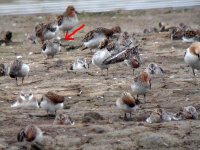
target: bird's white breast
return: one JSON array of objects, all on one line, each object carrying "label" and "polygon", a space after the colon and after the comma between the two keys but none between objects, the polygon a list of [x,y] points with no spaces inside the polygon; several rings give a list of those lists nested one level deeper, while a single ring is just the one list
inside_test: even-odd
[{"label": "bird's white breast", "polygon": [[186,63],[195,69],[199,70],[200,68],[200,58],[199,57],[195,55],[190,53],[188,49],[187,48],[186,54],[184,58],[185,63]]}]

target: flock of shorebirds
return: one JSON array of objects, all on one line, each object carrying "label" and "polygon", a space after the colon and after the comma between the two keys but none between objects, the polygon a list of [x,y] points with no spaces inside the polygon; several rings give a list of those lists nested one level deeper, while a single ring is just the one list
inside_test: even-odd
[{"label": "flock of shorebirds", "polygon": [[[120,26],[116,26],[110,29],[100,27],[92,30],[85,35],[82,41],[82,50],[89,49],[96,49],[97,50],[93,55],[90,62],[87,62],[85,58],[78,58],[70,67],[71,70],[81,70],[88,69],[90,64],[91,63],[102,70],[100,71],[107,70],[107,76],[109,66],[117,63],[124,62],[133,73],[135,69],[141,67],[141,61],[140,57],[139,46],[132,36],[127,32],[122,32]],[[47,57],[47,59],[52,58],[59,52],[62,45],[60,42],[59,31],[67,32],[74,28],[78,23],[77,12],[73,6],[68,6],[66,10],[62,15],[58,16],[56,21],[47,24],[43,23],[39,24],[35,27],[35,36],[27,37],[34,42],[37,38],[42,44],[42,51]],[[136,112],[138,106],[141,102],[138,96],[143,95],[144,97],[143,104],[146,100],[146,95],[151,89],[151,77],[155,74],[164,74],[163,69],[158,65],[154,63],[150,63],[138,76],[133,79],[133,83],[130,85],[132,92],[136,97],[127,92],[123,92],[120,97],[116,101],[116,107],[124,111],[124,120],[128,120],[127,113],[129,113],[131,118],[132,112]],[[63,104],[66,98],[51,91],[49,91],[43,95],[40,101],[35,98],[31,90],[24,89],[21,92],[15,103],[10,106],[14,108],[25,108],[29,107],[34,108],[42,108],[46,110],[48,115],[54,114],[56,115],[54,124],[75,124],[67,114],[56,114],[57,111],[63,108]],[[146,118],[146,122],[151,123],[155,123],[165,121],[188,119],[197,119],[198,115],[196,109],[192,106],[187,106],[182,109],[178,113],[174,114],[167,112],[163,109],[159,108],[152,112],[150,116]],[[18,86],[18,78],[22,78],[22,85],[25,77],[28,76],[30,69],[29,65],[24,63],[21,56],[17,56],[15,60],[10,64],[0,64],[0,76],[9,76],[15,79]],[[186,51],[184,57],[184,61],[192,68],[194,76],[196,76],[194,70],[200,70],[200,42],[194,42]],[[18,141],[23,141],[24,139],[29,142],[42,142],[43,136],[41,129],[34,125],[29,125],[22,129],[21,129],[17,137]]]}]

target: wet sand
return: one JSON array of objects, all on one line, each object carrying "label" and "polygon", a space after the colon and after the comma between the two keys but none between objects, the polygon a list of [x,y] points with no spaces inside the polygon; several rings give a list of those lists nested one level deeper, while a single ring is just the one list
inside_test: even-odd
[{"label": "wet sand", "polygon": [[[67,51],[64,49],[53,59],[46,60],[42,54],[38,54],[40,51],[41,44],[34,45],[25,40],[25,33],[33,33],[35,24],[42,22],[47,22],[54,19],[57,15],[48,14],[12,16],[0,16],[0,22],[1,30],[9,30],[13,32],[13,37],[14,45],[0,47],[1,59],[0,63],[10,63],[15,57],[15,53],[21,53],[24,61],[30,65],[30,76],[26,78],[23,86],[15,86],[15,80],[8,77],[0,77],[0,123],[1,127],[0,132],[0,148],[16,150],[23,146],[17,143],[17,132],[23,127],[29,124],[36,124],[44,131],[45,139],[44,144],[46,149],[55,149],[59,150],[72,149],[81,149],[85,150],[106,149],[112,150],[127,149],[171,149],[176,150],[199,149],[200,129],[199,120],[195,120],[175,121],[162,123],[148,124],[144,122],[144,118],[148,116],[152,110],[159,107],[164,108],[168,111],[175,112],[184,106],[192,105],[196,107],[198,112],[200,107],[199,100],[200,80],[198,76],[195,83],[191,69],[184,63],[183,59],[184,51],[191,44],[180,41],[173,41],[167,36],[167,33],[159,33],[144,35],[143,32],[144,28],[158,27],[158,22],[163,21],[176,25],[182,22],[194,28],[199,28],[200,20],[199,21],[200,8],[182,9],[163,9],[128,11],[122,11],[106,13],[80,14],[80,26],[83,22],[86,25],[84,29],[75,35],[76,42],[71,42],[75,45],[80,45],[80,41],[84,35],[90,30],[99,26],[110,27],[117,25],[121,26],[123,31],[134,33],[141,46],[141,52],[142,66],[134,72],[135,74],[122,63],[111,65],[109,69],[109,75],[102,76],[99,69],[92,65],[87,72],[79,72],[69,71],[70,64],[78,57],[86,57],[89,61],[93,54],[88,50],[82,51],[78,49]],[[35,115],[47,113],[43,110],[33,110],[11,109],[10,106],[18,95],[22,88],[31,88],[35,96],[40,99],[43,94],[50,90],[66,96],[65,107],[61,112],[67,112],[75,121],[75,125],[71,126],[53,126],[53,119],[34,117],[30,117],[30,114]],[[124,113],[117,109],[115,105],[115,101],[123,91],[131,92],[130,86],[134,77],[138,75],[151,61],[157,63],[162,67],[166,73],[162,76],[154,76],[152,80],[152,90],[147,96],[147,102],[141,105],[137,113],[133,114],[133,120],[126,122],[121,119]],[[85,112],[98,112],[103,118],[103,120],[94,120],[90,122],[83,122]],[[59,60],[63,60],[64,64],[60,67],[51,67]],[[33,54],[29,55],[31,51]],[[82,91],[81,95],[78,94]]]}]

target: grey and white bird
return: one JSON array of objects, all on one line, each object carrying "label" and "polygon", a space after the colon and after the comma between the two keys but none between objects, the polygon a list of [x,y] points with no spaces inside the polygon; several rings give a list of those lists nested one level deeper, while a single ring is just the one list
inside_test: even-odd
[{"label": "grey and white bird", "polygon": [[146,69],[145,68],[145,72],[147,72],[147,73],[152,75],[155,74],[163,74],[164,72],[164,71],[160,66],[155,63],[150,63]]},{"label": "grey and white bird", "polygon": [[109,65],[103,63],[107,58],[111,56],[110,52],[106,49],[102,49],[104,50],[99,50],[96,52],[94,54],[92,58],[92,64],[95,65],[101,69],[101,75],[103,72],[102,71],[105,69],[107,69],[107,74],[108,76],[108,71]]},{"label": "grey and white bird", "polygon": [[42,48],[42,53],[46,55],[47,57],[47,59],[51,58],[49,57],[54,58],[55,55],[59,52],[60,52],[61,49],[61,45],[58,40],[54,39],[53,41],[47,41],[43,44],[41,48]]},{"label": "grey and white bird", "polygon": [[73,64],[71,64],[70,69],[71,70],[85,70],[89,68],[89,64],[87,62],[86,58],[78,58],[78,60],[77,58]]},{"label": "grey and white bird", "polygon": [[37,100],[33,95],[32,90],[28,89],[23,89],[20,93],[20,94],[17,98],[15,103],[11,105],[11,107],[16,108],[26,108],[24,109],[29,108],[39,108],[38,102]]},{"label": "grey and white bird", "polygon": [[30,69],[29,65],[24,63],[21,59],[22,58],[16,58],[12,63],[10,66],[9,72],[9,76],[12,78],[15,78],[16,79],[16,83],[18,86],[18,82],[17,82],[19,77],[22,78],[22,85],[24,80],[24,79],[27,75],[28,77],[28,74],[30,70]]}]

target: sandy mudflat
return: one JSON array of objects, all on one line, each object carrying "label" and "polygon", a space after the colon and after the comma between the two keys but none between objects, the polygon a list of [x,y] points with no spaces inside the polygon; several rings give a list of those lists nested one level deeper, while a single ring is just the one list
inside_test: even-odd
[{"label": "sandy mudflat", "polygon": [[[109,76],[102,76],[99,69],[91,65],[87,73],[68,71],[72,61],[79,57],[85,57],[91,59],[92,54],[89,50],[83,51],[77,49],[69,51],[64,50],[53,59],[46,60],[42,54],[37,54],[40,50],[41,44],[32,45],[25,40],[24,33],[33,33],[36,23],[43,22],[47,22],[54,19],[55,15],[50,14],[46,15],[0,16],[0,30],[10,30],[14,33],[13,37],[14,45],[0,47],[0,55],[1,63],[10,63],[14,58],[16,53],[21,53],[23,56],[23,60],[29,64],[31,69],[29,77],[25,79],[25,84],[22,86],[15,86],[15,80],[8,77],[0,77],[0,123],[1,127],[0,132],[0,149],[10,149],[14,150],[24,146],[17,144],[16,136],[19,129],[29,124],[37,124],[44,132],[46,141],[45,148],[62,150],[71,149],[98,150],[102,149],[106,150],[135,149],[163,149],[184,150],[192,149],[196,150],[200,148],[200,120],[189,120],[183,121],[152,124],[148,124],[142,121],[152,110],[158,107],[164,108],[168,111],[175,112],[184,106],[192,105],[196,107],[199,112],[200,105],[199,103],[200,91],[200,86],[196,84],[190,68],[183,62],[184,50],[191,44],[180,41],[173,41],[163,33],[144,35],[143,30],[150,27],[158,27],[158,21],[164,21],[176,25],[182,22],[194,28],[200,28],[200,8],[182,9],[178,9],[165,9],[130,11],[125,11],[95,14],[82,14],[79,16],[80,20],[80,26],[83,22],[86,25],[83,31],[76,34],[76,41],[72,44],[79,45],[83,35],[91,29],[99,26],[110,27],[117,25],[121,26],[123,31],[136,34],[136,39],[140,42],[142,58],[142,66],[135,71],[135,75],[122,63],[117,64],[110,66],[109,72]],[[50,90],[55,91],[60,94],[70,97],[65,103],[65,107],[62,111],[68,113],[75,121],[75,126],[53,126],[53,119],[32,117],[28,114],[45,114],[44,110],[31,110],[11,109],[10,106],[12,104],[22,88],[31,88],[34,94],[38,99],[41,98],[42,94]],[[115,101],[120,95],[122,91],[132,92],[130,86],[134,76],[138,75],[151,61],[160,64],[166,72],[164,76],[155,76],[152,80],[152,90],[147,96],[147,102],[141,106],[137,113],[133,115],[133,121],[124,122],[120,117],[124,114],[116,108]],[[91,111],[98,112],[105,119],[86,123],[82,122],[84,114]],[[63,60],[64,64],[61,68],[51,67],[59,60]],[[78,95],[81,89],[82,95]],[[34,52],[30,56],[29,52]],[[199,77],[196,82],[199,83]]]}]

